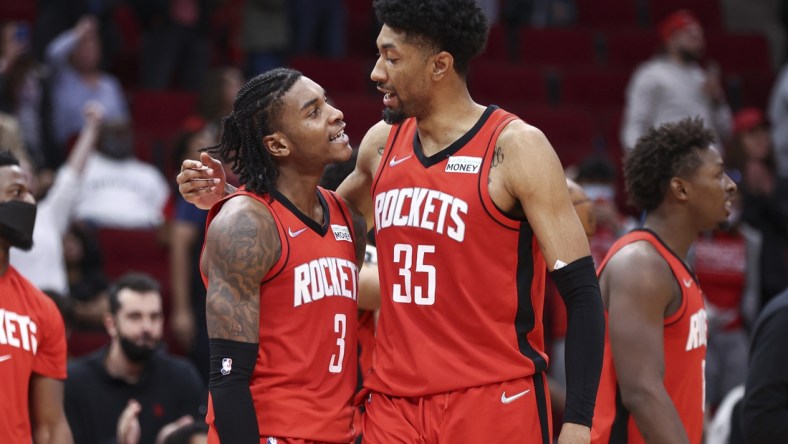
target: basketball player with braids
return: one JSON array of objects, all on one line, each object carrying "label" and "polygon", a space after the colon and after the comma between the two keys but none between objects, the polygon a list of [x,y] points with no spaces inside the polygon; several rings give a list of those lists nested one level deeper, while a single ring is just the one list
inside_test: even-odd
[{"label": "basketball player with braids", "polygon": [[364,256],[365,220],[334,193],[317,187],[325,165],[347,160],[351,154],[342,113],[327,103],[324,89],[295,70],[275,69],[251,79],[238,92],[231,115],[224,117],[221,143],[208,151],[228,161],[243,186],[214,205],[209,212],[205,243],[200,266],[207,289],[207,324],[210,346],[209,443],[256,444],[261,442],[296,443],[348,443],[354,438],[352,399],[356,384],[356,359],[357,273]]},{"label": "basketball player with braids", "polygon": [[[356,168],[337,191],[365,215],[369,227],[374,223],[380,274],[381,308],[372,367],[363,379],[367,392],[362,432],[367,443],[508,442],[550,443],[551,435],[542,313],[546,269],[550,271],[567,308],[567,402],[559,443],[588,443],[603,352],[604,318],[596,275],[586,236],[570,201],[561,165],[545,134],[501,108],[474,103],[466,83],[470,60],[483,50],[488,28],[484,15],[473,0],[375,0],[374,9],[383,26],[376,43],[379,55],[370,77],[383,95],[384,121],[372,127],[361,142]],[[220,165],[204,156],[201,163],[187,160],[177,182],[189,202],[206,205],[224,193],[220,174],[211,176],[206,167],[218,173]]]},{"label": "basketball player with braids", "polygon": [[737,187],[725,172],[722,158],[713,145],[714,137],[700,118],[688,119],[651,129],[640,138],[624,162],[625,184],[631,203],[646,213],[643,227],[626,234],[614,244],[598,269],[603,301],[607,311],[608,331],[603,371],[600,383],[592,434],[593,443],[698,443],[702,442],[705,396],[706,315],[702,292],[694,275],[685,260],[689,249],[700,233],[727,222]]}]

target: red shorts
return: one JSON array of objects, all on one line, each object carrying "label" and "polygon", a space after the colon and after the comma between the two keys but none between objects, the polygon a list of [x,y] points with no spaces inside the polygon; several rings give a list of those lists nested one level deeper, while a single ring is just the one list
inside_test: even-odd
[{"label": "red shorts", "polygon": [[[270,437],[260,437],[260,444],[341,444],[339,443],[331,443],[320,441],[307,440],[296,438]],[[220,443],[216,429],[209,425],[208,438],[208,443]]]},{"label": "red shorts", "polygon": [[546,380],[541,373],[531,377],[422,397],[393,397],[375,392],[370,393],[365,402],[366,412],[362,420],[364,443],[373,444],[411,444],[464,443],[537,443],[550,444],[551,440],[551,430],[550,405]]}]

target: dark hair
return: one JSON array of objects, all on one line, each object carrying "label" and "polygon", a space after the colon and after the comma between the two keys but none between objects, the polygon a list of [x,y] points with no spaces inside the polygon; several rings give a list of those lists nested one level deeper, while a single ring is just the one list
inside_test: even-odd
[{"label": "dark hair", "polygon": [[194,422],[180,427],[165,438],[163,444],[189,444],[192,437],[203,434],[207,436],[208,430],[208,426],[203,422]]},{"label": "dark hair", "polygon": [[303,74],[295,70],[286,68],[277,68],[256,76],[244,84],[235,99],[233,112],[222,119],[222,133],[220,143],[207,149],[210,154],[217,156],[232,165],[232,171],[238,176],[239,182],[252,192],[262,194],[270,192],[278,176],[278,168],[272,157],[262,145],[262,137],[274,132],[274,128],[278,125],[283,103],[281,99]]},{"label": "dark hair", "polygon": [[598,155],[591,155],[582,160],[579,166],[575,180],[578,182],[591,183],[610,183],[615,182],[616,176],[616,169],[610,159],[604,156]]},{"label": "dark hair", "polygon": [[20,165],[19,161],[15,155],[11,152],[7,150],[0,150],[0,167],[7,166],[18,166]]},{"label": "dark hair", "polygon": [[109,289],[109,296],[110,314],[116,315],[120,307],[120,302],[118,296],[120,291],[127,288],[136,292],[144,293],[151,292],[160,293],[160,284],[153,278],[147,274],[135,272],[128,272],[112,283]]},{"label": "dark hair", "polygon": [[648,211],[657,208],[663,201],[671,179],[678,176],[686,176],[694,172],[701,164],[699,152],[707,149],[714,141],[714,135],[710,130],[704,127],[702,119],[695,117],[650,128],[647,133],[638,139],[634,148],[625,156],[624,165],[625,186],[631,204],[640,210]]},{"label": "dark hair", "polygon": [[467,73],[470,60],[482,52],[486,43],[488,28],[486,17],[474,0],[375,0],[374,7],[378,20],[382,23],[394,29],[405,33],[406,40],[415,44],[427,45],[439,51],[448,51],[454,57],[454,68],[462,77]]}]

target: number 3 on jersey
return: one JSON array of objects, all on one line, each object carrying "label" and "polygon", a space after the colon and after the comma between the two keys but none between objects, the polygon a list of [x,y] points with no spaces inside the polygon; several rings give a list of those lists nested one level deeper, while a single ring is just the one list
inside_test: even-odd
[{"label": "number 3 on jersey", "polygon": [[[415,268],[414,270],[413,252],[414,246],[409,244],[395,244],[393,252],[394,257],[393,259],[395,264],[400,264],[399,274],[402,278],[402,282],[393,285],[393,301],[399,303],[409,303],[414,302],[418,305],[433,305],[435,301],[436,277],[436,270],[434,266],[425,263],[425,255],[435,253],[435,245],[416,245],[416,255]],[[413,273],[423,273],[426,277],[427,287],[426,291],[421,285],[413,285],[412,282],[414,276]]]},{"label": "number 3 on jersey", "polygon": [[339,336],[336,340],[336,344],[338,348],[338,353],[332,354],[329,367],[329,373],[342,373],[342,366],[344,358],[346,329],[347,321],[346,314],[340,313],[334,315],[334,322],[333,326],[334,330]]}]

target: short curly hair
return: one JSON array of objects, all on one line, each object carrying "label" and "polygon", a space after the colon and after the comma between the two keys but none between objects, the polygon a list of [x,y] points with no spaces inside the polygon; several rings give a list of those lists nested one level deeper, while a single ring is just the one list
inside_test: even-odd
[{"label": "short curly hair", "polygon": [[487,41],[488,25],[485,15],[474,0],[375,0],[374,9],[379,22],[404,33],[410,43],[425,45],[439,51],[446,51],[454,57],[454,68],[462,77],[467,74],[470,60],[482,52]]},{"label": "short curly hair", "polygon": [[663,201],[671,179],[675,177],[686,177],[691,174],[701,165],[700,152],[709,148],[715,141],[713,133],[704,126],[702,119],[695,117],[664,124],[656,128],[652,127],[637,141],[635,147],[626,156],[624,162],[625,187],[631,204],[642,211],[649,211],[658,207]]}]

